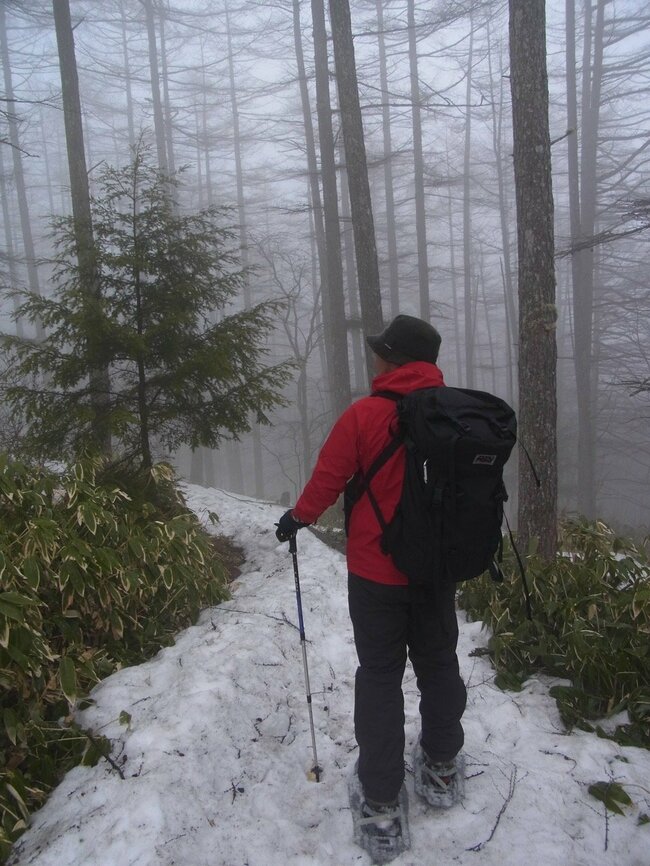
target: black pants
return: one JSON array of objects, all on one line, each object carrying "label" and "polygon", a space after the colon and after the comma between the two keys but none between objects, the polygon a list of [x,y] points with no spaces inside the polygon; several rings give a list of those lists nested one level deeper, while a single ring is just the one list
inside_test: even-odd
[{"label": "black pants", "polygon": [[466,702],[466,688],[460,676],[456,652],[458,629],[455,611],[455,586],[443,587],[433,595],[416,597],[409,587],[383,585],[350,574],[348,582],[349,607],[359,662],[355,685],[355,732],[359,750],[359,775],[366,797],[381,803],[390,802],[397,797],[404,778],[404,705],[402,683],[408,652],[421,696],[419,708],[421,716],[423,750],[434,762],[452,760],[463,745],[464,736],[461,721]]}]

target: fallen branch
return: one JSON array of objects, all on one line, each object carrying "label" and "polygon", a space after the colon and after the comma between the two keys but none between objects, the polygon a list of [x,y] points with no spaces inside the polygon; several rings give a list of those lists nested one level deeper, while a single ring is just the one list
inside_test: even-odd
[{"label": "fallen branch", "polygon": [[467,849],[468,851],[479,852],[491,841],[494,836],[501,819],[513,797],[517,779],[517,768],[514,766],[510,779],[508,794],[498,814],[491,832],[487,839],[480,843]]}]

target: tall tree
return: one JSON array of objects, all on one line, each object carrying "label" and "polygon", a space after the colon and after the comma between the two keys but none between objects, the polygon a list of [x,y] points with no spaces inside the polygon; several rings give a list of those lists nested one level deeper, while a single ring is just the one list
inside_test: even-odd
[{"label": "tall tree", "polygon": [[119,4],[121,31],[121,42],[123,65],[125,80],[125,89],[127,124],[129,145],[132,149],[136,144],[135,130],[132,77],[127,30],[127,22],[125,10],[125,0],[119,0]]},{"label": "tall tree", "polygon": [[[227,1],[224,6],[226,26],[228,61],[230,102],[232,110],[236,189],[241,261],[244,269],[243,295],[244,309],[250,309],[252,302],[249,267],[248,233],[244,187],[244,178],[239,109],[239,102],[237,93],[231,20]],[[253,460],[255,495],[260,499],[264,494],[264,479],[261,440],[259,426],[255,422],[252,427]],[[241,454],[232,454],[233,461],[241,463]]]},{"label": "tall tree", "polygon": [[466,383],[469,388],[474,388],[475,371],[474,366],[475,333],[473,302],[472,235],[471,226],[471,142],[472,120],[471,108],[473,59],[474,32],[472,16],[470,12],[470,28],[468,61],[466,81],[466,108],[463,183],[463,232],[464,296],[465,352]]},{"label": "tall tree", "polygon": [[311,0],[316,78],[317,107],[327,262],[327,288],[323,287],[322,298],[328,375],[332,409],[335,415],[339,415],[349,404],[351,398],[348,347],[343,285],[342,257],[338,205],[335,152],[329,84],[329,67],[327,47],[327,35],[323,0]]},{"label": "tall tree", "polygon": [[[0,198],[4,227],[5,253],[8,272],[9,286],[14,290],[18,285],[18,279],[12,229],[12,222],[10,213],[4,164],[3,149],[0,144]],[[20,338],[24,338],[24,329],[21,317],[16,317],[16,328],[17,334]],[[18,298],[15,294],[13,298],[14,313],[18,310]]]},{"label": "tall tree", "polygon": [[84,145],[84,138],[74,40],[70,14],[69,0],[53,0],[53,10],[58,50],[62,92],[76,253],[78,259],[80,281],[89,301],[84,312],[89,318],[87,331],[89,367],[88,372],[94,412],[93,430],[96,446],[108,453],[111,447],[111,432],[109,420],[110,383],[107,363],[99,331],[93,328],[93,319],[101,315],[101,290],[97,268],[89,188]]},{"label": "tall tree", "polygon": [[156,147],[159,166],[164,171],[168,171],[168,164],[164,117],[161,94],[157,43],[153,0],[140,0],[144,8],[148,45],[151,93]]},{"label": "tall tree", "polygon": [[[5,4],[0,2],[0,48],[2,58],[9,137],[12,153],[15,186],[18,203],[25,261],[30,292],[40,293],[39,280],[24,173],[17,117],[6,25]],[[38,339],[42,338],[44,332],[38,319],[35,323],[36,335]]]},{"label": "tall tree", "polygon": [[[298,80],[303,124],[308,176],[308,199],[311,204],[309,215],[310,221],[310,234],[312,246],[315,250],[312,256],[312,289],[318,324],[322,332],[323,324],[322,297],[328,293],[327,249],[324,224],[324,214],[319,183],[319,173],[311,103],[304,57],[303,42],[300,9],[302,0],[292,0],[293,41],[296,58]],[[322,371],[328,369],[325,347],[321,339],[318,345]]]},{"label": "tall tree", "polygon": [[531,538],[538,538],[540,554],[549,559],[555,555],[557,544],[557,447],[556,364],[557,360],[553,218],[546,49],[545,0],[509,0],[511,80],[519,269],[519,410],[520,436],[536,467],[541,487],[536,490],[533,473],[524,453],[520,451],[518,534],[524,546]]},{"label": "tall tree", "polygon": [[581,120],[580,128],[578,122],[575,63],[575,6],[571,0],[566,5],[567,29],[567,117],[570,133],[568,146],[569,196],[572,248],[573,317],[574,325],[574,359],[578,414],[577,488],[579,512],[590,518],[595,516],[595,415],[594,411],[596,372],[594,361],[594,249],[593,240],[596,230],[598,177],[597,169],[598,136],[603,70],[605,0],[597,0],[595,25],[591,0],[585,0]]},{"label": "tall tree", "polygon": [[428,322],[430,315],[430,302],[429,273],[424,185],[424,159],[423,154],[419,74],[418,69],[417,38],[415,20],[415,0],[407,0],[408,35],[409,51],[411,105],[412,123],[415,209],[420,316]]},{"label": "tall tree", "polygon": [[342,240],[344,259],[344,273],[348,290],[347,295],[350,327],[351,359],[353,376],[352,383],[354,392],[361,394],[366,393],[370,374],[366,365],[367,355],[363,347],[364,342],[362,338],[362,319],[360,311],[358,285],[358,275],[356,269],[353,230],[353,222],[351,214],[348,179],[344,152],[341,156],[341,203]]},{"label": "tall tree", "polygon": [[[372,206],[368,176],[363,124],[360,105],[350,13],[348,0],[335,0],[329,4],[342,129],[345,146],[346,164],[354,238],[363,328],[366,333],[379,333],[383,328],[379,274]],[[370,382],[374,374],[372,354],[368,349],[366,353],[368,377]]]},{"label": "tall tree", "polygon": [[160,43],[161,73],[163,91],[164,121],[165,139],[167,159],[167,167],[170,174],[175,174],[175,163],[171,99],[170,92],[170,86],[165,25],[166,16],[168,12],[168,3],[163,3],[160,7],[159,21]]},{"label": "tall tree", "polygon": [[388,88],[388,78],[383,9],[384,0],[376,0],[380,82],[382,102],[382,125],[385,199],[390,308],[392,319],[398,314],[400,298],[396,222],[393,184],[393,177],[390,96]]},{"label": "tall tree", "polygon": [[492,47],[490,21],[486,26],[488,45],[488,56],[490,99],[492,110],[492,144],[494,155],[497,182],[502,248],[502,261],[500,268],[504,292],[507,343],[506,350],[506,361],[508,368],[508,393],[510,401],[514,399],[514,375],[513,348],[517,343],[517,318],[511,259],[510,218],[506,192],[507,186],[506,182],[505,151],[503,141],[504,85],[505,73],[503,67],[503,49],[499,45],[499,77],[498,96],[495,92],[492,59]]}]

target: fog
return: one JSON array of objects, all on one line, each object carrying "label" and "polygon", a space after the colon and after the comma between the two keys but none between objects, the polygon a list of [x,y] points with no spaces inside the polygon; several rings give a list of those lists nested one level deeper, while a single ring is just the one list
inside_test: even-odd
[{"label": "fog", "polygon": [[[190,480],[287,503],[299,493],[340,402],[341,390],[332,384],[319,241],[320,204],[315,201],[313,154],[320,182],[321,151],[314,71],[313,3],[285,0],[245,3],[223,0],[70,0],[82,109],[82,121],[91,193],[102,167],[125,165],[140,138],[149,144],[161,168],[181,174],[177,206],[187,213],[214,204],[229,208],[242,263],[252,269],[236,309],[269,297],[285,301],[268,347],[270,360],[297,359],[295,379],[285,390],[287,405],[272,412],[271,423],[215,451],[185,449],[171,456]],[[517,253],[506,2],[351,0],[350,4],[379,267],[383,320],[399,312],[429,316],[444,338],[439,362],[448,384],[489,390],[517,405]],[[556,255],[559,506],[562,512],[600,517],[625,530],[647,532],[650,519],[650,349],[650,13],[644,0],[576,0],[574,24],[566,17],[573,4],[553,0],[546,5]],[[3,0],[0,16],[4,79],[0,157],[2,212],[0,277],[7,288],[27,287],[47,295],[51,284],[51,216],[71,213],[71,198],[58,55],[51,2]],[[345,157],[330,44],[330,86],[345,319],[350,398],[366,393],[368,384]],[[12,299],[2,299],[0,327],[12,331]],[[508,486],[516,491],[514,460]]]}]

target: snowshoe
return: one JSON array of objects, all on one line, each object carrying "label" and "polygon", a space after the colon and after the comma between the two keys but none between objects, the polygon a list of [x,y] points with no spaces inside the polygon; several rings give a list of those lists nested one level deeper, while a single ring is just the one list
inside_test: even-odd
[{"label": "snowshoe", "polygon": [[366,850],[370,855],[374,864],[383,864],[388,863],[410,848],[410,836],[408,824],[408,798],[406,789],[403,784],[397,800],[394,804],[382,805],[366,802],[356,765],[349,781],[349,793],[355,843]]},{"label": "snowshoe", "polygon": [[460,753],[451,761],[443,763],[432,762],[424,752],[419,738],[414,751],[414,782],[416,792],[430,805],[435,808],[446,809],[450,808],[462,800],[464,796],[465,786],[465,763],[464,756]]}]

